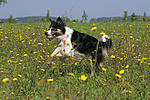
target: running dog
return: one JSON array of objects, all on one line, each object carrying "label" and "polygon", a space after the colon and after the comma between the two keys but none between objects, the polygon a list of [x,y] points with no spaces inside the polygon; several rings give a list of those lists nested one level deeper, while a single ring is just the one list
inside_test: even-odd
[{"label": "running dog", "polygon": [[107,35],[103,35],[101,41],[100,41],[94,37],[91,36],[87,34],[79,32],[66,26],[65,24],[59,16],[56,21],[54,21],[50,19],[51,24],[49,28],[45,33],[45,34],[50,41],[51,41],[55,38],[57,38],[59,42],[57,47],[53,52],[51,55],[52,59],[55,55],[55,57],[61,57],[65,55],[65,56],[78,58],[79,59],[83,59],[84,57],[88,57],[88,60],[90,64],[91,68],[92,69],[91,74],[94,75],[94,66],[99,66],[101,69],[103,66],[103,64],[104,56],[108,57],[109,56],[108,54],[109,50],[112,46],[112,40]]}]

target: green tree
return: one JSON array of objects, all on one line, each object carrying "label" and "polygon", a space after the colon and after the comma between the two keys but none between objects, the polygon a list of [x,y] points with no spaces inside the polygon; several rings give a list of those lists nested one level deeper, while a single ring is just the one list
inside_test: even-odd
[{"label": "green tree", "polygon": [[134,12],[133,12],[131,16],[131,20],[132,22],[137,20],[137,18]]},{"label": "green tree", "polygon": [[11,23],[15,23],[14,19],[13,21],[13,16],[11,14],[9,18],[8,17],[8,22]]},{"label": "green tree", "polygon": [[84,12],[86,11],[84,9],[81,22],[86,22],[87,20],[88,15]]},{"label": "green tree", "polygon": [[146,12],[144,12],[143,21],[146,22]]},{"label": "green tree", "polygon": [[127,16],[127,11],[124,11],[123,22],[127,22],[128,21]]},{"label": "green tree", "polygon": [[6,3],[7,5],[7,0],[0,0],[0,7],[3,3],[3,7]]},{"label": "green tree", "polygon": [[49,22],[50,17],[49,16],[49,10],[47,10],[46,21],[47,22]]},{"label": "green tree", "polygon": [[45,20],[42,16],[41,22],[45,22]]}]

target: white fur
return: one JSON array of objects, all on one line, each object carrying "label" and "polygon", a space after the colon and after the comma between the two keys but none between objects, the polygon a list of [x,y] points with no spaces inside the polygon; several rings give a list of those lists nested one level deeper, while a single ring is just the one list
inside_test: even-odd
[{"label": "white fur", "polygon": [[71,42],[71,37],[74,31],[74,30],[66,26],[66,28],[65,26],[66,31],[64,35],[57,36],[60,38],[58,38],[61,42],[59,44],[59,48],[58,46],[52,54],[51,57],[56,56],[62,56],[66,55],[71,57],[75,57],[79,59],[82,59],[85,55],[80,53],[74,49],[73,50],[73,46]]},{"label": "white fur", "polygon": [[104,43],[105,41],[106,43],[107,39],[109,39],[111,38],[107,36],[109,35],[103,35],[101,39]]}]

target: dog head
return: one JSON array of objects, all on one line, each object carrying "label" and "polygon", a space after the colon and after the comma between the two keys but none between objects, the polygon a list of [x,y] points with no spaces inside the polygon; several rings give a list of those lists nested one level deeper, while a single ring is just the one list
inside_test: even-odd
[{"label": "dog head", "polygon": [[65,25],[60,17],[58,17],[56,21],[54,21],[50,19],[51,24],[49,28],[45,33],[45,34],[50,41],[54,39],[56,37],[60,35],[66,34],[65,33]]}]

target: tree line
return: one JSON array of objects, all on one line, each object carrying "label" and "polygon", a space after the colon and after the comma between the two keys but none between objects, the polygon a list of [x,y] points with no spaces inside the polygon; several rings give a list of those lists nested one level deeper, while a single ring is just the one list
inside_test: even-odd
[{"label": "tree line", "polygon": [[[148,16],[146,16],[146,12],[145,11],[143,16],[139,16],[134,13],[134,12],[129,16],[128,17],[128,12],[126,11],[124,11],[124,13],[123,17],[108,17],[92,18],[88,21],[91,22],[128,22],[141,21],[145,22],[150,21],[150,17]],[[21,17],[13,18],[13,15],[9,15],[11,16],[7,19],[0,19],[0,23],[8,22],[9,23],[28,23],[43,22],[49,22],[49,20],[50,18],[54,20],[56,20],[56,17],[50,17],[50,14],[48,9],[47,12],[46,16],[37,16]],[[62,18],[64,22],[87,22],[88,18],[88,16],[86,12],[84,11],[86,10],[84,10],[80,20],[67,17],[68,16],[64,17],[64,15]]]}]

